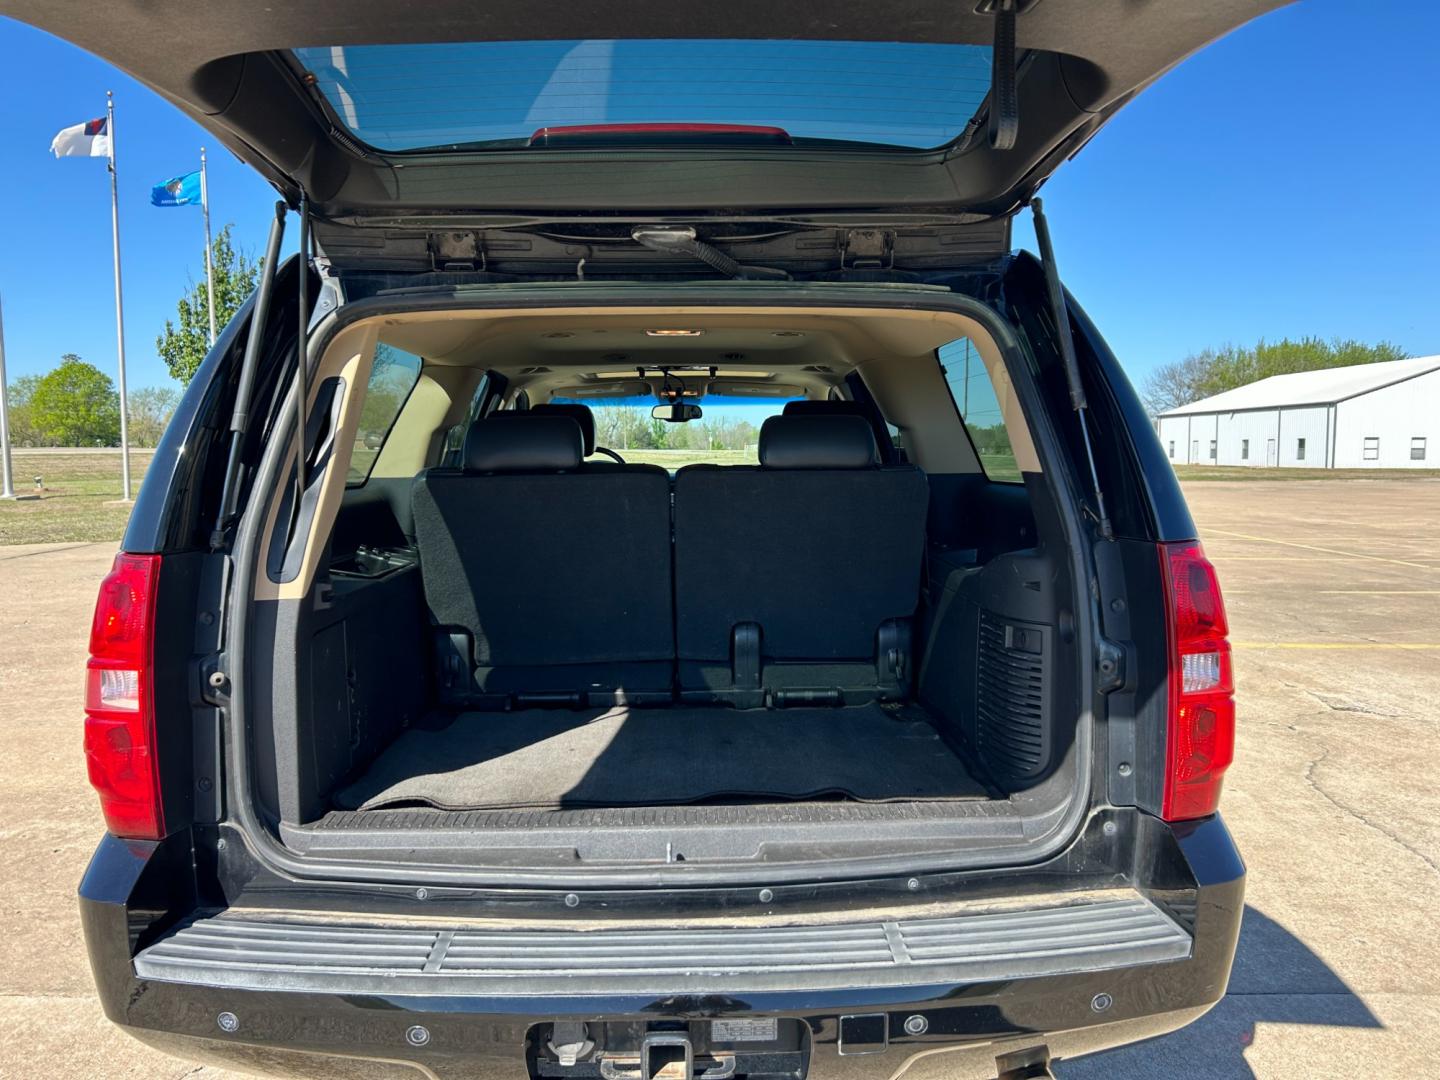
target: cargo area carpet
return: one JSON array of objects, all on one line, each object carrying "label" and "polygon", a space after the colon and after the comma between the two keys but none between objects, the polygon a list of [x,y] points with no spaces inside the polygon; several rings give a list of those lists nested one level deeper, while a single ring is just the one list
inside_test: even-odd
[{"label": "cargo area carpet", "polygon": [[611,709],[582,711],[531,710],[497,713],[468,712],[437,728],[438,718],[403,733],[364,773],[333,796],[336,807],[347,810],[417,805],[447,810],[614,807],[718,801],[741,802],[837,798],[883,801],[986,798],[986,792],[914,706],[898,710],[872,706],[742,711],[724,708]]}]

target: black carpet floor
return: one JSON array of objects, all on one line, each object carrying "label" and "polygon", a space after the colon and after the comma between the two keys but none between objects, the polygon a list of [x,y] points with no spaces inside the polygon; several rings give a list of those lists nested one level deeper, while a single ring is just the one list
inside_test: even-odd
[{"label": "black carpet floor", "polygon": [[449,810],[634,806],[719,801],[775,801],[837,796],[866,801],[984,798],[986,793],[930,725],[910,710],[897,713],[874,705],[861,707],[738,711],[724,708],[613,709],[576,712],[549,710],[460,714],[443,729],[414,728],[401,735],[362,776],[333,796],[338,809],[359,809],[417,805]]}]

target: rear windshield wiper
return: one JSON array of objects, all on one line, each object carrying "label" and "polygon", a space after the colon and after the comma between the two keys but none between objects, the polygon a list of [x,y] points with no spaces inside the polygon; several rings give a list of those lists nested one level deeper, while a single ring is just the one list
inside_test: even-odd
[{"label": "rear windshield wiper", "polygon": [[731,256],[698,237],[695,228],[688,226],[657,226],[641,225],[632,229],[631,236],[636,243],[651,250],[673,255],[686,256],[699,260],[718,272],[733,279],[789,280],[789,274],[779,269],[743,265]]}]

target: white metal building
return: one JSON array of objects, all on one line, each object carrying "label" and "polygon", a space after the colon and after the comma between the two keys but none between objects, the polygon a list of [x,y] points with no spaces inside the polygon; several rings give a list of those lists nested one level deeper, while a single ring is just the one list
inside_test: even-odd
[{"label": "white metal building", "polygon": [[1440,468],[1440,355],[1274,376],[1169,411],[1157,417],[1156,428],[1169,459],[1176,464],[1334,468]]}]

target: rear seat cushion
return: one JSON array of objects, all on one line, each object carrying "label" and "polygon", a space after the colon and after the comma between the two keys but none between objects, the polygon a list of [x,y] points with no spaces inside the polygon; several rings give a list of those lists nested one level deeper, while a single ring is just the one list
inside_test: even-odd
[{"label": "rear seat cushion", "polygon": [[730,656],[732,627],[757,622],[762,628],[762,653],[768,659],[813,660],[857,659],[875,656],[877,631],[884,621],[912,616],[918,601],[928,493],[925,475],[915,467],[878,468],[873,436],[863,419],[847,416],[770,417],[761,430],[761,466],[680,470],[675,477],[675,535],[677,642],[680,660],[725,660]]},{"label": "rear seat cushion", "polygon": [[865,658],[875,654],[877,629],[885,620],[912,616],[918,600],[928,489],[919,469],[866,471],[807,471],[803,479],[781,472],[716,470],[682,471],[676,476],[676,601],[679,657],[724,660],[730,656],[732,627],[743,622],[760,623],[763,631],[762,655],[777,659]]},{"label": "rear seat cushion", "polygon": [[[602,685],[636,677],[633,662],[655,662],[645,682],[668,687],[674,651],[670,587],[669,484],[664,470],[639,469],[601,473],[578,471],[583,439],[575,420],[559,416],[531,416],[524,420],[487,418],[475,424],[466,439],[463,473],[436,470],[416,478],[414,513],[426,597],[437,624],[465,628],[473,637],[473,664],[484,669],[552,668],[575,664],[574,676]],[[595,664],[626,664],[611,680],[592,670]],[[554,689],[568,677],[554,670],[537,689]],[[521,691],[524,677],[505,678],[503,671],[495,677]]]}]

